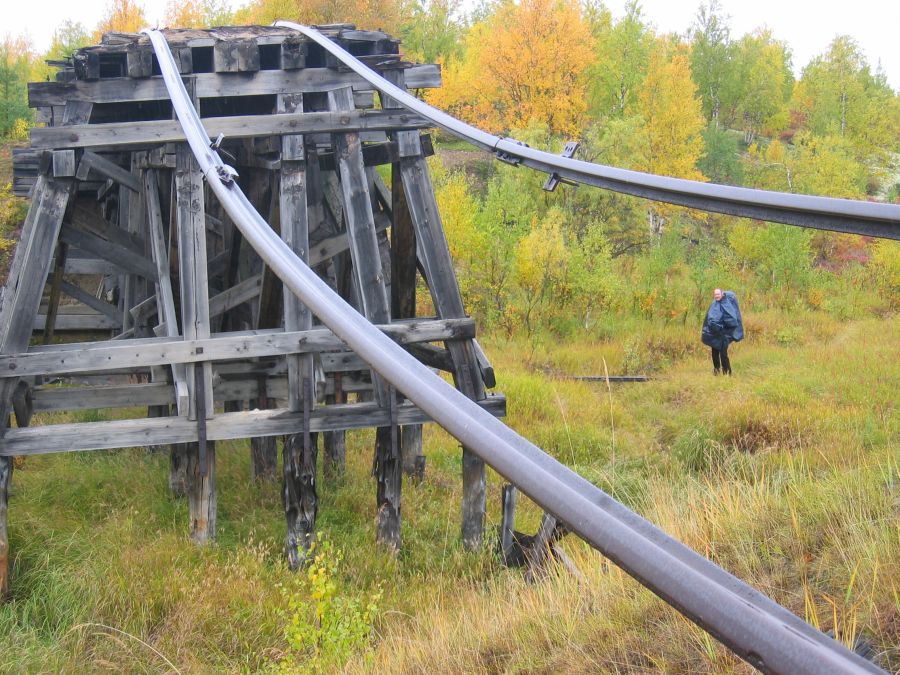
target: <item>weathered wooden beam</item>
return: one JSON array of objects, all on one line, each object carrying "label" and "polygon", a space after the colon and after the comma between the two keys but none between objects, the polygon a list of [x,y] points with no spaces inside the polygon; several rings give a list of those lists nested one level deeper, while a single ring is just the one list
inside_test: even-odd
[{"label": "weathered wooden beam", "polygon": [[[151,444],[189,443],[197,441],[197,423],[182,416],[55,425],[8,430],[5,437],[0,440],[0,456],[33,455],[86,450],[140,447]],[[278,436],[296,433],[303,425],[303,413],[295,413],[282,408],[217,414],[207,421],[207,437],[210,441],[227,440],[264,435]],[[315,432],[389,426],[391,413],[372,402],[323,406],[310,413],[309,430]],[[426,423],[431,421],[424,413],[409,402],[402,402],[397,406],[397,423],[401,425]],[[505,415],[505,396],[496,394],[477,403],[496,417]]]},{"label": "weathered wooden beam", "polygon": [[[415,228],[406,200],[398,148],[398,156],[391,166],[391,188],[389,193],[378,175],[375,186],[380,200],[391,213],[391,305],[392,317],[396,319],[414,317],[416,312],[416,284],[417,264]],[[404,428],[401,437],[401,464],[406,475],[417,475],[424,471],[425,459],[422,446],[422,427]],[[396,70],[386,73],[387,79],[398,87],[405,88],[405,76],[403,71]],[[399,104],[389,97],[382,95],[382,104],[385,109],[400,108]],[[422,354],[416,354],[417,358],[421,358]],[[400,146],[395,139],[394,144]]]},{"label": "weathered wooden beam", "polygon": [[[25,349],[29,341],[57,239],[72,188],[72,181],[49,178],[41,175],[36,182],[34,196],[24,223],[21,236],[0,301],[0,354],[19,352]],[[9,457],[0,459],[0,598],[8,591],[8,491],[12,470],[12,461]],[[14,376],[0,379],[0,438],[6,430],[14,392],[18,384],[18,378]]]},{"label": "weathered wooden beam", "polygon": [[[206,339],[188,340],[165,338],[147,338],[124,341],[76,343],[61,345],[36,346],[23,353],[0,356],[0,373],[10,376],[45,375],[113,370],[126,368],[137,363],[144,367],[234,359],[246,359],[297,353],[339,350],[345,345],[328,328],[316,328],[311,330],[287,333],[277,330],[216,335]],[[472,318],[448,320],[424,319],[379,326],[382,331],[400,344],[441,340],[456,340],[472,338],[475,328]]]},{"label": "weathered wooden beam", "polygon": [[[443,317],[463,317],[465,312],[425,159],[421,155],[421,148],[418,132],[399,131],[394,136],[401,149],[400,169],[404,192],[415,229],[418,255],[438,314]],[[472,550],[482,544],[486,501],[486,474],[484,461],[467,448],[463,446],[463,481],[462,536],[464,545]],[[473,400],[484,398],[484,385],[472,341],[447,343],[454,361],[454,379],[458,389]]]},{"label": "weathered wooden beam", "polygon": [[[179,276],[183,335],[186,340],[203,340],[210,338],[210,317],[208,291],[206,233],[204,194],[202,175],[196,160],[187,145],[181,143],[176,150],[176,166],[174,178],[175,204],[179,262]],[[215,445],[206,439],[205,420],[213,415],[212,369],[210,361],[200,361],[186,366],[185,373],[189,396],[188,417],[197,421],[198,439],[186,446],[186,485],[189,505],[191,537],[194,542],[203,544],[215,537],[217,507]]]},{"label": "weathered wooden beam", "polygon": [[[201,171],[189,148],[185,145],[179,145],[176,154],[175,189],[176,193],[176,218],[178,234],[179,273],[183,335],[186,340],[205,340],[210,338],[210,312],[208,292],[206,234],[205,219],[204,190]],[[213,403],[211,373],[211,366],[209,362],[198,361],[186,368],[186,377],[191,401],[188,415],[192,418],[203,415],[212,416]],[[198,395],[194,388],[194,368],[203,367],[202,381],[205,391],[206,411],[197,410],[195,406]]]},{"label": "weathered wooden beam", "polygon": [[43,332],[43,344],[47,344],[51,343],[53,338],[57,313],[59,305],[61,288],[65,266],[65,262],[68,252],[68,245],[61,241],[58,245],[56,257],[48,302],[48,307]]},{"label": "weathered wooden beam", "polygon": [[[391,316],[378,240],[375,230],[375,220],[359,135],[355,133],[335,134],[333,141],[340,177],[346,229],[349,239],[353,274],[362,307],[362,312],[372,323],[389,323]],[[401,541],[400,523],[401,513],[401,470],[398,445],[399,435],[394,416],[390,415],[390,427],[378,429],[376,433],[375,462],[377,489],[376,539],[380,543],[394,550],[399,550]],[[372,375],[376,401],[393,412],[396,408],[395,393],[373,371]],[[353,110],[352,90],[343,88],[328,93],[330,110],[342,112]]]},{"label": "weathered wooden beam", "polygon": [[[92,312],[85,309],[81,314],[63,313],[58,313],[54,323],[55,331],[103,331],[114,330],[120,327],[120,323],[103,314]],[[32,327],[32,331],[41,331],[46,327],[47,315],[42,313],[35,316]]]},{"label": "weathered wooden beam", "polygon": [[76,229],[67,224],[62,227],[60,234],[61,241],[74,248],[112,263],[125,270],[151,280],[156,280],[158,270],[152,261],[138,254],[129,248],[103,238],[91,232]]},{"label": "weathered wooden beam", "polygon": [[[308,551],[314,537],[318,503],[316,486],[317,438],[309,430],[309,420],[314,404],[313,382],[314,380],[312,355],[293,355],[287,357],[289,392],[288,409],[302,414],[303,426],[300,432],[285,438],[283,450],[283,493],[287,528],[285,546],[290,568],[297,569]],[[309,225],[307,200],[304,138],[299,135],[289,135],[281,138],[281,177],[279,195],[280,204],[279,208],[282,239],[302,261],[309,264]],[[286,286],[283,293],[285,331],[308,330],[312,329],[312,314]],[[278,113],[296,113],[303,109],[301,95],[279,95],[277,105]]]},{"label": "weathered wooden beam", "polygon": [[[160,319],[165,325],[166,335],[170,338],[179,337],[177,317],[169,272],[168,243],[163,230],[163,222],[160,202],[157,169],[145,170],[143,177],[143,200],[147,210],[150,246],[152,257],[156,267],[156,293]],[[158,363],[153,365],[171,365],[173,379],[175,384],[178,414],[187,414],[189,406],[189,393],[184,365],[168,360],[166,363]]]},{"label": "weathered wooden beam", "polygon": [[90,151],[85,151],[82,155],[77,174],[78,180],[87,180],[91,171],[98,173],[106,178],[112,179],[135,193],[141,193],[141,182],[128,170],[123,168],[106,158]]},{"label": "weathered wooden beam", "polygon": [[262,279],[262,275],[258,274],[250,277],[226,290],[221,293],[217,294],[209,299],[209,311],[211,317],[218,316],[239,305],[249,301],[259,295]]},{"label": "weathered wooden beam", "polygon": [[107,316],[118,324],[122,324],[122,313],[117,307],[98,298],[85,291],[78,286],[69,282],[62,280],[60,284],[60,290],[67,295],[75,299],[94,310]]},{"label": "weathered wooden beam", "polygon": [[[416,129],[430,126],[424,119],[407,112],[377,111],[318,112],[205,118],[203,122],[208,133],[214,137],[221,134],[230,139],[317,132],[322,133],[348,131],[383,131],[399,128]],[[64,127],[45,127],[31,129],[31,143],[33,148],[46,149],[134,146],[186,141],[179,121],[156,120],[152,121],[107,123]]]},{"label": "weathered wooden beam", "polygon": [[[344,86],[352,86],[355,91],[372,91],[371,85],[362,78],[352,73],[343,73],[327,68],[305,68],[296,70],[268,70],[246,75],[236,74],[221,75],[213,73],[198,73],[194,75],[196,97],[210,98],[305,92],[324,92]],[[111,78],[94,81],[75,80],[70,82],[35,82],[28,85],[29,106],[34,107],[64,105],[71,100],[98,103],[112,103],[132,101],[169,100],[169,95],[161,76],[145,79]],[[426,64],[406,68],[406,83],[411,88],[439,87],[441,82],[439,66]]]}]

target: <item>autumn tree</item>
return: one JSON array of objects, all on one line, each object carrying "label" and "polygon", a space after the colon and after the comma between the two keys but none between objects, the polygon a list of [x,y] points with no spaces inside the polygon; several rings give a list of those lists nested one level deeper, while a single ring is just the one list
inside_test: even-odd
[{"label": "autumn tree", "polygon": [[147,22],[143,6],[135,0],[111,0],[107,6],[106,13],[97,26],[93,36],[93,42],[99,42],[103,34],[110,32],[117,32],[134,33],[138,32],[147,26]]},{"label": "autumn tree", "polygon": [[170,27],[189,28],[195,28],[226,25],[232,22],[233,14],[226,0],[169,0],[166,9],[166,22]]},{"label": "autumn tree", "polygon": [[[701,135],[705,122],[695,84],[691,78],[687,47],[660,45],[651,52],[648,74],[641,87],[636,104],[643,120],[647,139],[645,160],[641,169],[650,173],[702,181],[703,176],[696,167],[703,151],[703,141]],[[671,212],[669,207],[655,203],[649,210],[650,232],[659,237],[665,216]]]},{"label": "autumn tree", "polygon": [[[484,22],[475,25],[466,38],[464,58],[447,68],[444,87],[430,94],[430,102],[468,120],[496,132],[525,127],[533,123],[544,123],[555,134],[577,135],[583,127],[586,105],[585,93],[587,68],[593,57],[591,36],[574,0],[523,0],[518,4],[506,2]],[[560,58],[560,47],[565,44],[565,58]]]},{"label": "autumn tree", "polygon": [[368,0],[251,0],[248,4],[235,13],[235,22],[268,25],[279,19],[284,19],[309,24],[350,23],[364,29],[380,29],[392,34],[399,35],[403,20],[401,0],[383,0],[379,2],[372,2]]}]

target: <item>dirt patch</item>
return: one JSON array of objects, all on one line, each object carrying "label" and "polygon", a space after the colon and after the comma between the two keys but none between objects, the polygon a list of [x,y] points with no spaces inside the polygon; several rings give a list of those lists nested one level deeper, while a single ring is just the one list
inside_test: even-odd
[{"label": "dirt patch", "polygon": [[486,189],[492,168],[490,155],[477,150],[463,150],[437,147],[436,154],[448,171],[460,171],[465,174],[471,187],[479,193],[483,193]]}]

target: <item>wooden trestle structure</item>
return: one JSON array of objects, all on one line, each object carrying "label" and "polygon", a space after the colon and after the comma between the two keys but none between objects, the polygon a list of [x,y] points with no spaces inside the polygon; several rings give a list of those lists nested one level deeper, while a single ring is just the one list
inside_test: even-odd
[{"label": "wooden trestle structure", "polygon": [[[202,543],[216,535],[216,440],[250,438],[253,475],[274,478],[277,471],[276,437],[282,436],[286,550],[291,566],[298,566],[314,532],[317,507],[317,435],[323,438],[326,477],[345,463],[344,432],[351,428],[376,427],[377,538],[389,547],[400,547],[401,473],[424,470],[421,427],[427,416],[371,373],[366,364],[308,312],[263,263],[208,190],[177,121],[148,38],[135,34],[107,34],[100,45],[79,50],[70,61],[60,63],[56,81],[30,84],[29,99],[44,127],[33,129],[30,148],[15,153],[15,189],[32,198],[0,307],[0,590],[7,588],[7,501],[13,457],[80,450],[169,446],[171,455],[170,489],[189,500],[191,538]],[[185,83],[213,139],[239,172],[238,183],[271,226],[333,288],[422,362],[452,374],[457,388],[498,416],[505,413],[505,398],[484,392],[495,385],[491,368],[475,339],[475,324],[466,316],[425,162],[432,149],[424,121],[382,96],[378,110],[371,86],[292,30],[269,27],[225,27],[210,30],[165,30]],[[440,86],[439,67],[402,61],[397,39],[341,24],[322,29],[399,86],[414,89]],[[485,508],[485,471],[483,461],[463,448],[462,538],[469,548],[481,543]],[[137,419],[28,426],[34,412],[124,408]],[[428,285],[436,317],[416,317],[416,275]],[[58,342],[60,336],[90,337],[95,341]],[[388,167],[389,187],[377,167]]]}]

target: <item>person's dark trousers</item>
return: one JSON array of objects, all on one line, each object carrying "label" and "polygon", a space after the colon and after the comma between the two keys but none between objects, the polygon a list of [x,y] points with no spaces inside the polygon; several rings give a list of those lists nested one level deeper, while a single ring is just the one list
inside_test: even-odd
[{"label": "person's dark trousers", "polygon": [[721,370],[724,374],[731,375],[731,367],[727,352],[727,345],[721,350],[711,348],[712,358],[714,369],[714,373],[718,374]]}]

